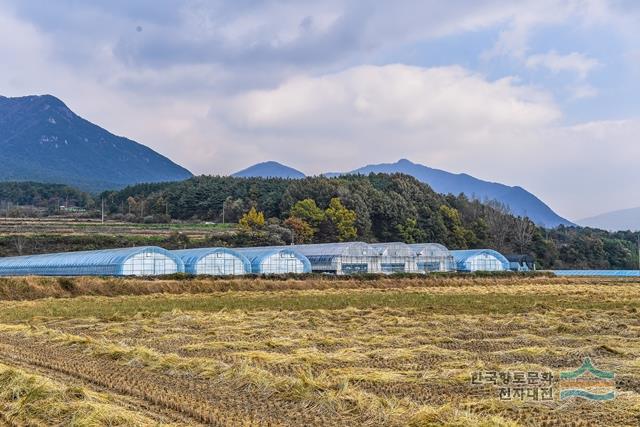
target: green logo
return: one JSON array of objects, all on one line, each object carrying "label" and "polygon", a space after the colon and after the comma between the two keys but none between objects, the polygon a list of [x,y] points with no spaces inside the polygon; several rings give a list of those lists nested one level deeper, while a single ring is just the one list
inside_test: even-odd
[{"label": "green logo", "polygon": [[615,376],[614,372],[604,371],[596,368],[587,356],[579,368],[573,371],[561,372],[559,384],[561,389],[560,394],[560,399],[565,400],[573,397],[601,401],[611,400],[615,398]]}]

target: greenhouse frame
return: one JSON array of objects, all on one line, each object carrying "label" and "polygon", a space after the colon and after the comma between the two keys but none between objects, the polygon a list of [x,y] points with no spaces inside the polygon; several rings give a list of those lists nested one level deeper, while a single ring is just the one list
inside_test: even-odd
[{"label": "greenhouse frame", "polygon": [[421,272],[429,273],[430,272],[450,272],[456,270],[456,264],[453,256],[447,247],[441,244],[435,243],[419,243],[408,245],[414,252],[417,258],[417,269]]},{"label": "greenhouse frame", "polygon": [[50,254],[0,258],[0,276],[23,276],[27,275],[50,276],[154,276],[178,273],[184,271],[184,264],[179,257],[160,247],[147,246],[141,247]]},{"label": "greenhouse frame", "polygon": [[247,248],[234,248],[234,250],[245,256],[250,262],[251,268],[251,272],[257,274],[270,274],[309,273],[312,271],[310,261],[302,254],[291,247],[251,247]]},{"label": "greenhouse frame", "polygon": [[495,250],[485,249],[476,249],[474,250],[455,250],[450,252],[452,254],[456,263],[457,270],[463,272],[486,271],[510,271],[510,264],[506,257]]},{"label": "greenhouse frame", "polygon": [[386,274],[399,273],[418,273],[417,258],[415,252],[411,247],[404,243],[400,242],[393,242],[391,243],[373,243],[371,245],[377,253],[380,258],[380,266],[381,272]]},{"label": "greenhouse frame", "polygon": [[217,248],[205,248],[178,250],[171,251],[176,255],[181,258],[184,264],[185,272],[189,274],[200,275],[240,275],[251,274],[252,270],[251,263],[247,257],[235,250],[227,248],[215,247]]},{"label": "greenhouse frame", "polygon": [[380,259],[377,255],[376,250],[369,244],[362,242],[342,242],[338,243],[308,244],[291,246],[309,259],[313,271],[321,273],[331,273],[340,275],[345,274],[372,273],[377,273],[381,272]]}]

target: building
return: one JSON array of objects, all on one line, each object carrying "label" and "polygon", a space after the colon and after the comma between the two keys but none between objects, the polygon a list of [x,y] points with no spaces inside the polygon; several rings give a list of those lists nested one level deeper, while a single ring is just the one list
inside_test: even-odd
[{"label": "building", "polygon": [[380,258],[374,248],[369,244],[362,242],[343,242],[339,243],[309,244],[291,246],[308,258],[314,272],[340,274],[377,273],[381,272]]},{"label": "building", "polygon": [[382,272],[388,274],[401,272],[406,273],[418,273],[417,258],[416,253],[411,247],[404,243],[400,242],[394,242],[392,243],[377,243],[371,244],[375,251],[380,258],[380,267]]},{"label": "building", "polygon": [[164,249],[157,247],[135,247],[129,248],[48,254],[4,258],[0,258],[0,276],[23,276],[27,275],[50,276],[153,276],[171,274],[184,271],[184,264],[179,257]]},{"label": "building", "polygon": [[503,255],[496,251],[488,249],[476,249],[474,250],[457,250],[451,251],[455,261],[457,270],[464,272],[487,271],[509,271],[510,263]]},{"label": "building", "polygon": [[177,250],[172,252],[180,258],[184,264],[185,272],[190,274],[201,275],[239,275],[252,274],[251,263],[247,257],[233,249],[225,248],[201,248],[195,249]]},{"label": "building", "polygon": [[311,265],[308,259],[298,251],[290,247],[253,247],[249,248],[236,248],[235,250],[247,258],[250,262],[251,268],[251,272],[257,274],[277,274],[300,273],[307,273],[311,272]]},{"label": "building", "polygon": [[536,271],[535,262],[534,258],[529,255],[517,254],[505,255],[510,264],[510,270],[519,272]]},{"label": "building", "polygon": [[407,245],[414,251],[416,257],[417,269],[421,272],[429,273],[430,272],[450,272],[456,270],[456,265],[453,256],[449,250],[443,245],[435,243],[419,243]]}]

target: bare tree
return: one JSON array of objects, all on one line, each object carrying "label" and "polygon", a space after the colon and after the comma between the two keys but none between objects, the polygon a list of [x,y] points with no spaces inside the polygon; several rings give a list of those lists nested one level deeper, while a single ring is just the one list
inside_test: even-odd
[{"label": "bare tree", "polygon": [[521,254],[525,252],[526,248],[531,244],[536,228],[536,226],[527,218],[518,217],[514,220],[513,235],[513,241],[517,246]]},{"label": "bare tree", "polygon": [[24,254],[27,242],[27,238],[23,232],[22,227],[18,226],[15,231],[16,234],[12,237],[12,241],[16,252],[20,256]]},{"label": "bare tree", "polygon": [[495,248],[499,251],[504,251],[506,247],[506,241],[511,229],[511,219],[509,207],[505,204],[495,200],[489,200],[484,203],[490,208],[486,210],[486,220],[489,232]]}]

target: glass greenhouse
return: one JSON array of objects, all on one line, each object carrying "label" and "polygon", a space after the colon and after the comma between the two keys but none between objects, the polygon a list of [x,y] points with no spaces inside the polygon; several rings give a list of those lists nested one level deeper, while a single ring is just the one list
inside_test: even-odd
[{"label": "glass greenhouse", "polygon": [[455,271],[456,269],[454,258],[449,250],[443,245],[435,243],[420,243],[416,244],[410,244],[408,245],[414,252],[417,258],[417,267],[420,272],[444,272]]},{"label": "glass greenhouse", "polygon": [[249,248],[236,248],[235,250],[246,257],[250,262],[251,268],[251,272],[257,274],[276,274],[299,273],[307,273],[311,272],[311,266],[309,261],[304,255],[290,247],[253,247]]},{"label": "glass greenhouse", "polygon": [[340,274],[373,273],[378,273],[381,271],[380,260],[374,248],[368,244],[363,242],[345,242],[341,243],[308,244],[291,246],[309,259],[313,271],[318,272]]},{"label": "glass greenhouse", "polygon": [[413,249],[405,243],[399,242],[395,242],[391,243],[377,243],[371,244],[377,254],[380,258],[380,267],[382,272],[387,274],[399,272],[410,273],[414,273],[418,272],[416,255]]},{"label": "glass greenhouse", "polygon": [[0,276],[22,276],[27,275],[50,276],[152,276],[170,274],[184,271],[184,265],[180,258],[168,251],[158,247],[135,247],[129,248],[36,255],[4,258],[0,258]]},{"label": "glass greenhouse", "polygon": [[201,248],[197,249],[176,250],[172,252],[183,260],[186,273],[198,275],[243,275],[252,273],[251,264],[247,257],[232,249],[226,248]]},{"label": "glass greenhouse", "polygon": [[481,271],[509,271],[510,263],[503,255],[496,251],[487,249],[479,249],[475,250],[455,250],[451,252],[455,260],[458,271],[468,272]]}]

